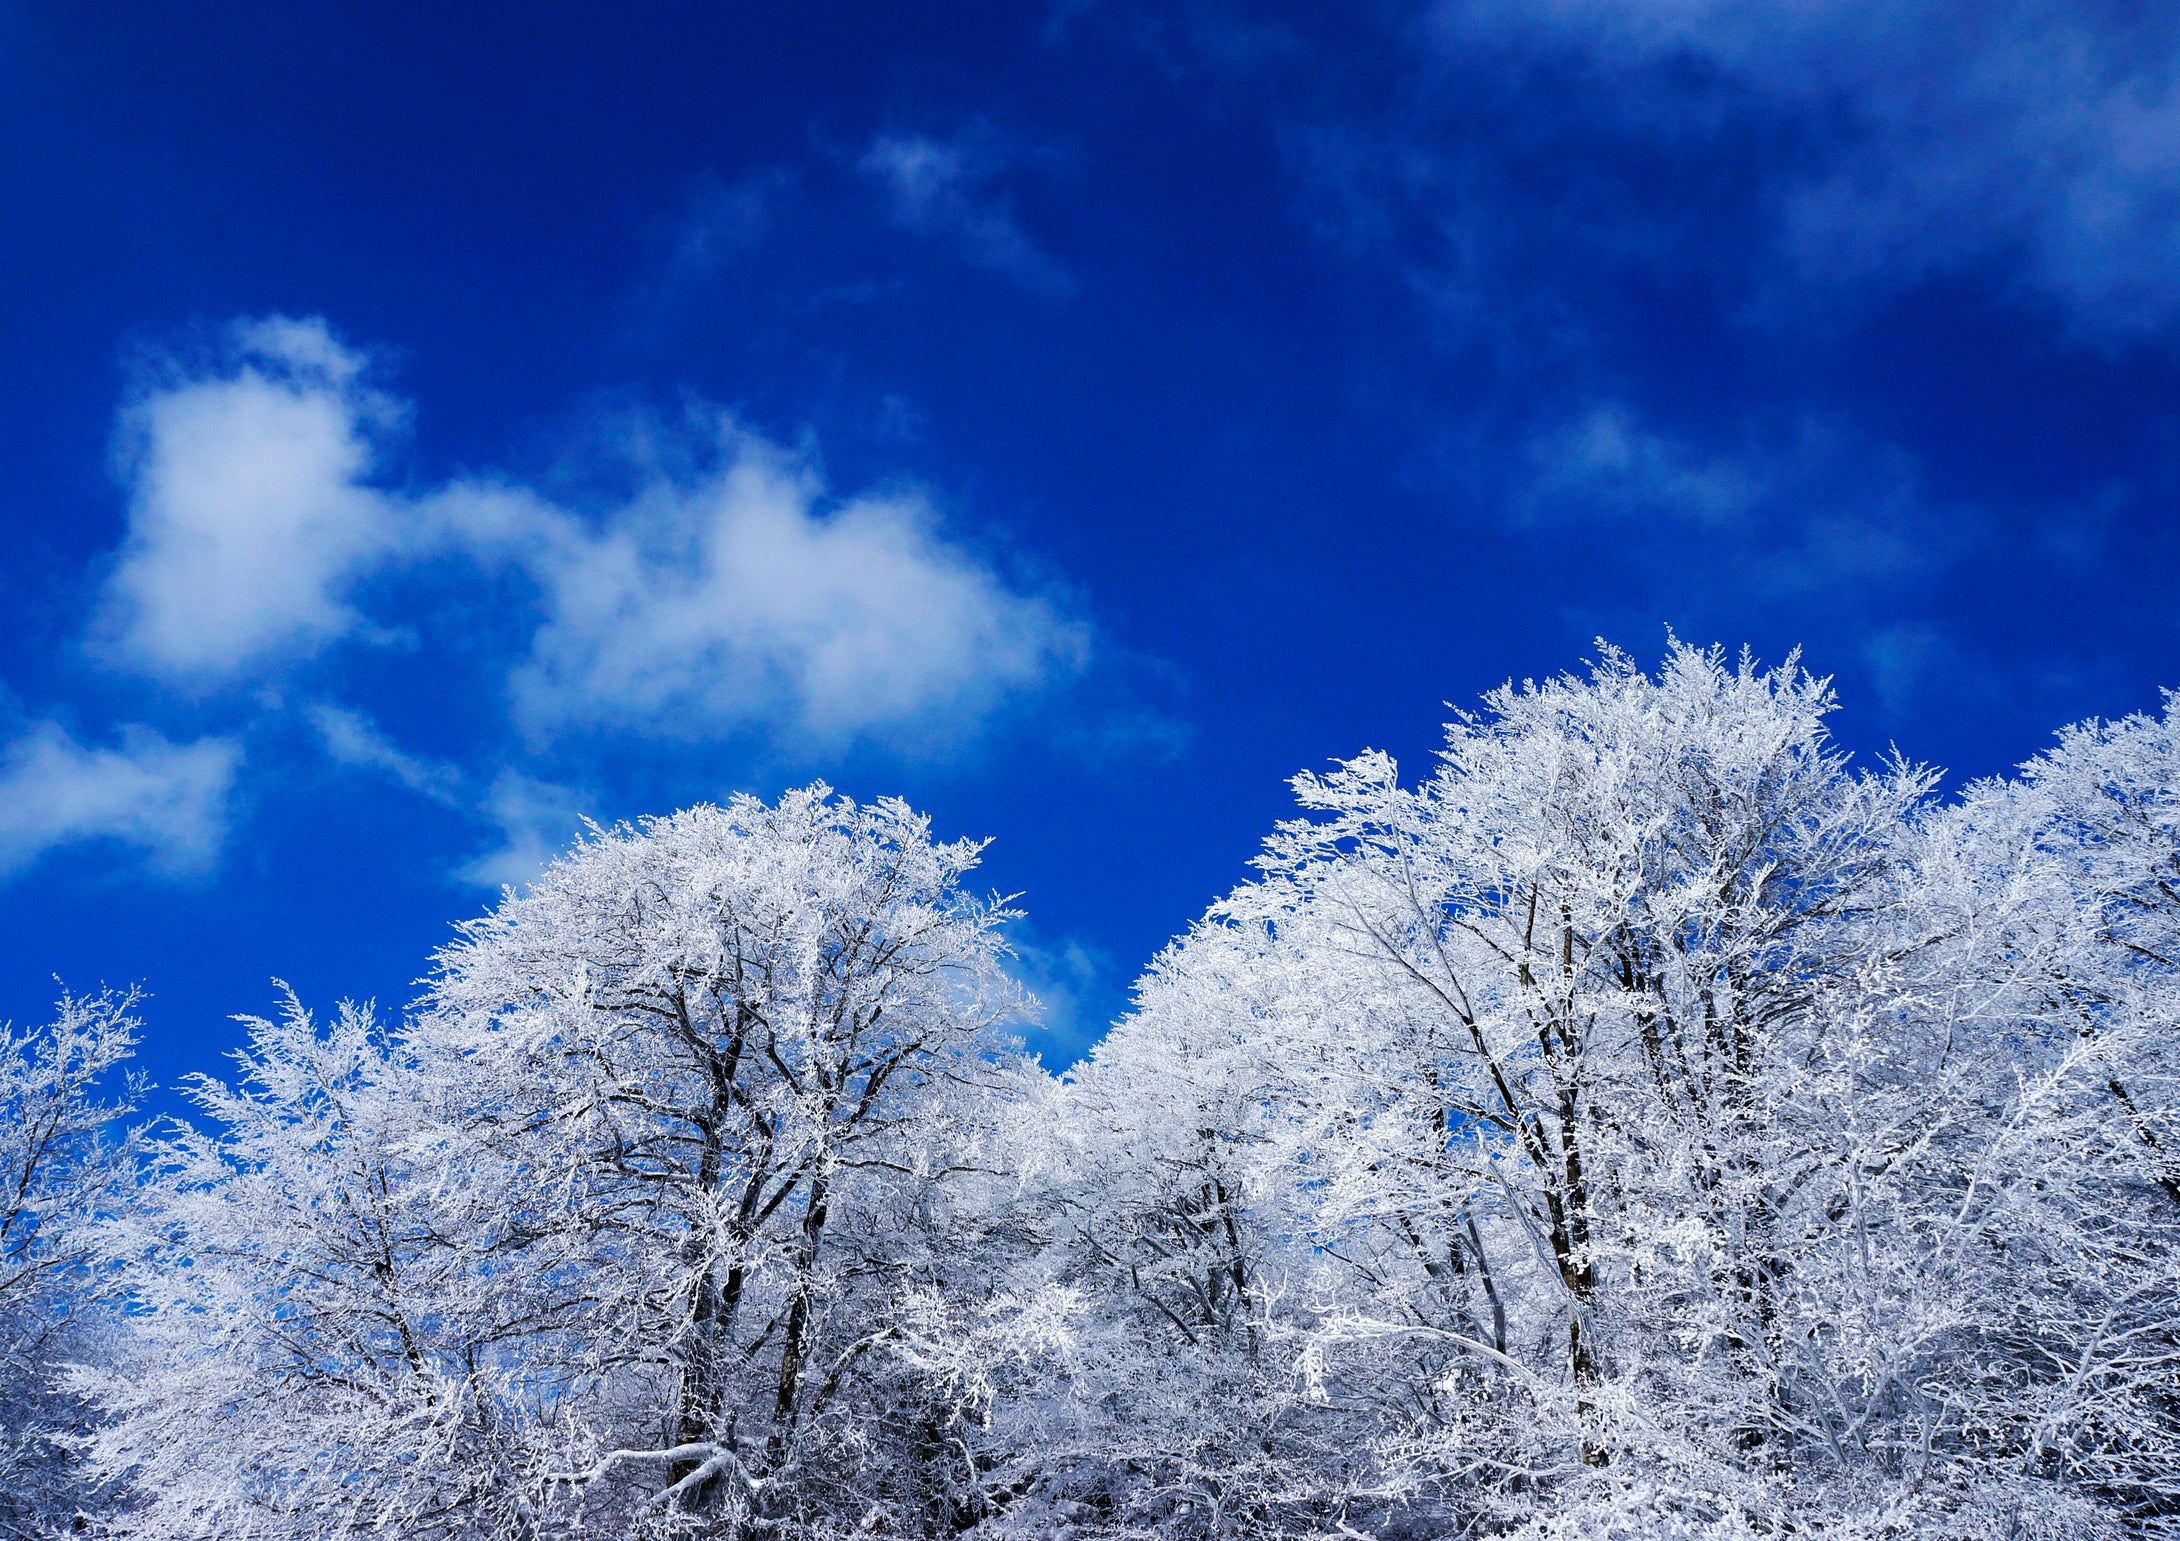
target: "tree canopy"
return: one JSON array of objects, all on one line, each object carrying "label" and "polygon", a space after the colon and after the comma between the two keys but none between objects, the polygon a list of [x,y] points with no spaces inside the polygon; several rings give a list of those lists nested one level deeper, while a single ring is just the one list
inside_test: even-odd
[{"label": "tree canopy", "polygon": [[1899,760],[1860,770],[1828,736],[1826,680],[1676,643],[1655,675],[1609,648],[1584,672],[1499,689],[1454,722],[1422,778],[1371,752],[1293,782],[1300,812],[1269,835],[1254,872],[1163,950],[1089,1058],[1054,1076],[1018,1040],[1037,1009],[1012,972],[1009,904],[970,888],[979,853],[894,800],[861,805],[822,785],[597,831],[456,936],[397,1020],[360,1005],[255,1018],[231,1079],[193,1081],[194,1123],[128,1133],[95,1086],[134,1042],[133,1000],[65,998],[53,1022],[0,1045],[0,1392],[9,1408],[0,1535],[75,1528],[139,1538],[1118,1537],[2180,1537],[2180,710],[2071,727],[2017,775],[1941,795],[1935,773]]}]

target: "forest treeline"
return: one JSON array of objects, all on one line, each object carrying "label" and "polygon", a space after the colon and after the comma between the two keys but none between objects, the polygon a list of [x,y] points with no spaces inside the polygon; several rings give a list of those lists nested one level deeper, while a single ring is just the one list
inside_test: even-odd
[{"label": "forest treeline", "polygon": [[597,831],[455,936],[399,1017],[285,1000],[220,1079],[191,1080],[188,1124],[138,1122],[125,1076],[139,1013],[130,995],[74,996],[0,1050],[0,1535],[535,1541],[646,1537],[1835,1538],[2180,1537],[2180,710],[2070,728],[2017,775],[1939,796],[1933,772],[1899,761],[1858,770],[1826,735],[1827,682],[1678,644],[1654,676],[1610,649],[1587,672],[1501,690],[1455,722],[1421,780],[1374,753],[1295,780],[1300,813],[1270,834],[1254,872],[1160,954],[1089,1059],[1055,1077],[1020,1047],[1035,1006],[1009,975],[1008,906],[972,887],[979,853],[894,800],[859,805],[821,785]]}]

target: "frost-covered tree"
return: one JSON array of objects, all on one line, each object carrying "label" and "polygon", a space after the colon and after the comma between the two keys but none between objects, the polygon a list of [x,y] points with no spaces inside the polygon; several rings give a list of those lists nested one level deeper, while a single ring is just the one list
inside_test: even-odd
[{"label": "frost-covered tree", "polygon": [[134,1140],[119,1130],[135,1088],[119,1103],[100,1100],[99,1086],[132,1056],[138,1033],[135,994],[104,992],[92,997],[62,996],[49,1021],[24,1031],[0,1024],[0,1410],[0,1537],[30,1537],[69,1520],[94,1502],[95,1476],[75,1461],[70,1441],[85,1431],[88,1410],[61,1382],[64,1365],[103,1352],[97,1307],[115,1283],[102,1261],[99,1227],[129,1202],[133,1187]]},{"label": "frost-covered tree", "polygon": [[1060,1331],[1052,1300],[1016,1300],[994,1278],[1010,1101],[1043,1081],[1008,1034],[1029,1003],[1004,971],[1007,909],[964,888],[980,846],[932,841],[925,821],[893,801],[862,807],[817,785],[768,805],[751,797],[594,834],[447,947],[409,1021],[393,1034],[353,1007],[322,1028],[294,1001],[277,1021],[255,1021],[235,1085],[199,1080],[191,1092],[209,1127],[173,1137],[149,1219],[152,1259],[134,1295],[140,1337],[162,1373],[86,1378],[113,1418],[96,1447],[105,1466],[135,1474],[130,1535],[615,1536],[852,1528],[875,1515],[910,1532],[967,1521],[986,1500],[962,1435],[990,1406],[992,1375]]},{"label": "frost-covered tree", "polygon": [[[1248,880],[1156,958],[1128,1014],[1073,1072],[1047,1076],[1009,1035],[1030,1004],[1006,974],[1008,906],[967,889],[981,847],[940,841],[901,803],[856,804],[820,786],[593,832],[531,886],[460,930],[398,1028],[360,1009],[255,1022],[235,1080],[192,1085],[204,1125],[164,1140],[143,1193],[76,1205],[130,1285],[131,1355],[66,1382],[104,1416],[77,1448],[128,1496],[111,1527],[132,1536],[519,1538],[940,1536],[1329,1538],[2180,1537],[2180,711],[2074,727],[2020,773],[1937,798],[1933,773],[1896,762],[1858,771],[1828,735],[1826,681],[1676,644],[1655,675],[1608,648],[1588,672],[1494,691],[1417,781],[1376,753],[1295,780],[1303,816],[1276,829]],[[94,1188],[97,1112],[78,1095],[74,1166]],[[83,1256],[75,1231],[49,1218],[30,1257]]]},{"label": "frost-covered tree", "polygon": [[513,1177],[434,1117],[408,1055],[365,1007],[346,1007],[322,1026],[291,994],[276,1019],[246,1019],[251,1034],[232,1082],[197,1076],[186,1088],[206,1127],[183,1127],[162,1142],[135,1221],[115,1231],[111,1244],[140,1258],[132,1272],[133,1351],[112,1369],[78,1378],[109,1414],[90,1449],[100,1468],[131,1473],[133,1502],[116,1526],[124,1535],[259,1538],[372,1532],[413,1537],[531,1534],[520,1412],[528,1387],[524,1351],[551,1323],[551,1300],[528,1268],[494,1273],[518,1246],[498,1197]]},{"label": "frost-covered tree", "polygon": [[[1223,1427],[1200,1418],[1186,1511],[1166,1528],[1440,1533],[1451,1524],[1603,1536],[1811,1529],[2092,1532],[2170,1513],[2173,1236],[2153,1179],[2163,1135],[2146,1095],[2106,1087],[2117,1039],[2069,1026],[2051,962],[2086,937],[2080,876],[1993,846],[1972,817],[1936,815],[1924,771],[1853,772],[1823,732],[1831,692],[1792,664],[1770,672],[1678,647],[1654,680],[1609,651],[1590,675],[1501,691],[1452,727],[1435,774],[1410,788],[1378,754],[1296,781],[1308,817],[1280,828],[1248,883],[1166,955],[1074,1086],[1084,1135],[1140,1151],[1096,1194],[1080,1241],[1142,1332],[1146,1383],[1182,1338],[1200,1338],[1227,1257],[1252,1286],[1251,1341],[1278,1369],[1227,1393]],[[1205,1388],[1218,1357],[1190,1348]]]},{"label": "frost-covered tree", "polygon": [[2002,1337],[2008,1378],[1977,1400],[1975,1421],[2007,1427],[2021,1478],[2046,1477],[2090,1489],[2146,1528],[2180,1525],[2180,1202],[2180,1033],[2180,741],[2170,694],[2163,715],[2074,725],[2015,779],[1979,784],[1932,826],[1957,861],[1950,984],[1998,1032],[1993,1079],[2009,1071],[2042,1095],[2012,1099],[2019,1109],[2003,1143],[2021,1154],[1985,1177],[1992,1208],[2006,1212],[2004,1269],[1984,1269],[1987,1287],[1971,1305],[1979,1342]]},{"label": "frost-covered tree", "polygon": [[1035,1167],[1033,1218],[1055,1280],[1082,1293],[1073,1385],[1096,1411],[1080,1428],[1057,1423],[1043,1431],[1042,1479],[1010,1521],[1023,1533],[1150,1535],[1280,1533],[1291,1523],[1306,1534],[1321,1515],[1317,1498],[1368,1454],[1350,1418],[1296,1396],[1286,1182],[1269,1154],[1289,1073],[1287,1046],[1259,1030],[1277,987],[1277,972],[1238,929],[1208,929],[1167,954],[1138,987],[1136,1015],[1116,1028],[1040,1110],[1047,1159]]},{"label": "frost-covered tree", "polygon": [[859,806],[818,784],[766,804],[749,797],[595,835],[442,952],[412,1032],[447,1107],[494,1156],[527,1174],[518,1200],[556,1255],[580,1259],[584,1299],[559,1344],[571,1452],[565,1490],[577,1504],[790,1517],[919,1501],[933,1461],[953,1458],[920,1410],[863,1391],[884,1375],[918,1293],[977,1294],[976,1225],[957,1200],[993,1179],[994,1114],[1021,1073],[1010,1031],[1028,1004],[1004,970],[1006,909],[966,889],[980,843],[933,841],[927,821],[894,800]]},{"label": "frost-covered tree", "polygon": [[1975,848],[2017,885],[2037,884],[2036,949],[2055,988],[2063,988],[2079,1032],[2104,1044],[2101,1057],[2112,1073],[2107,1087],[2140,1146],[2145,1176],[2180,1206],[2180,1039],[2170,1028],[2180,1017],[2180,720],[2180,693],[2167,693],[2163,716],[2083,723],[2064,729],[2055,748],[2024,766],[2019,780],[1988,782],[1969,789],[1961,817]]}]

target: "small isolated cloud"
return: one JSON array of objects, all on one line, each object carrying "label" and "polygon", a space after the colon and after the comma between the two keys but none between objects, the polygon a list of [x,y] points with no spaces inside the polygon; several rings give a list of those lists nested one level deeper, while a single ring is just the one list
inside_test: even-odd
[{"label": "small isolated cloud", "polygon": [[482,548],[501,547],[540,586],[544,619],[510,683],[519,723],[535,737],[578,725],[629,728],[664,737],[705,738],[766,721],[827,742],[865,735],[913,743],[963,729],[1010,694],[1031,690],[1084,664],[1089,633],[1043,598],[1011,588],[994,570],[942,536],[929,503],[912,493],[868,494],[836,503],[806,460],[754,434],[728,427],[720,466],[693,482],[661,480],[601,521],[586,520],[531,495],[491,488],[457,489],[441,500],[441,515]]},{"label": "small isolated cloud", "polygon": [[1032,293],[1053,300],[1069,298],[1078,287],[1071,273],[1024,232],[999,182],[1026,159],[985,125],[976,125],[947,139],[923,134],[880,134],[859,161],[858,170],[881,186],[889,218],[901,229],[951,239],[971,264],[1006,277]]},{"label": "small isolated cloud", "polygon": [[1624,549],[1669,562],[1692,559],[1707,570],[1731,569],[1736,582],[1776,595],[1866,590],[1922,574],[1955,561],[1981,536],[1981,520],[1966,510],[1933,508],[1923,496],[1916,467],[1906,454],[1835,424],[1807,418],[1769,434],[1751,433],[1726,446],[1703,446],[1646,425],[1629,406],[1608,400],[1530,437],[1519,456],[1511,504],[1517,520],[1533,529],[1587,525],[1629,525]]},{"label": "small isolated cloud", "polygon": [[2169,327],[2180,314],[2180,13],[2169,7],[2085,6],[2042,0],[1993,7],[1968,0],[1817,0],[1792,6],[1753,0],[1444,0],[1432,9],[1441,58],[1460,61],[1490,43],[1528,49],[1549,60],[1577,59],[1609,81],[1584,93],[1603,121],[1676,157],[1707,140],[1792,147],[1761,171],[1759,196],[1768,211],[1781,282],[1834,291],[1845,283],[1895,287],[1941,273],[1994,263],[2092,335],[2121,336]]},{"label": "small isolated cloud", "polygon": [[123,412],[120,457],[129,491],[128,535],[105,590],[94,636],[106,656],[142,672],[193,688],[216,685],[371,628],[348,600],[354,582],[398,549],[405,538],[400,514],[383,495],[364,485],[376,462],[375,442],[401,416],[397,404],[361,385],[364,360],[336,340],[322,321],[274,317],[231,326],[215,368],[196,376],[166,377]]},{"label": "small isolated cloud", "polygon": [[490,889],[521,886],[532,881],[583,832],[587,815],[579,794],[571,788],[536,779],[512,770],[501,770],[486,793],[480,813],[499,830],[499,844],[458,869],[455,875],[464,881]]},{"label": "small isolated cloud", "polygon": [[349,768],[375,772],[412,791],[451,806],[461,800],[462,777],[456,767],[407,753],[394,744],[368,716],[354,710],[326,703],[314,703],[305,710],[330,760]]},{"label": "small isolated cloud", "polygon": [[226,829],[226,803],[242,753],[234,742],[216,737],[179,745],[146,728],[124,728],[117,748],[87,747],[56,723],[35,723],[0,751],[0,877],[20,872],[53,847],[107,839],[141,850],[155,870],[169,876],[185,876],[209,870],[218,860]]}]

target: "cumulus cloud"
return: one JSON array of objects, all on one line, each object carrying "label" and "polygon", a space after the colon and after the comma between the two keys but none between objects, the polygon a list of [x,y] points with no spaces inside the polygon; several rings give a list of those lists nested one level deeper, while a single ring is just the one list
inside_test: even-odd
[{"label": "cumulus cloud", "polygon": [[2089,334],[2118,337],[2170,326],[2180,310],[2180,15],[2169,8],[2084,6],[2041,0],[1992,7],[1965,0],[1816,0],[1796,5],[1729,0],[1440,0],[1431,29],[1448,55],[1509,42],[1583,60],[1610,83],[1588,100],[1623,129],[1676,152],[1706,135],[1754,145],[1750,113],[1771,117],[1770,142],[1788,148],[1764,175],[1777,252],[1797,284],[1835,289],[1843,283],[1895,286],[1979,265],[1998,265]]},{"label": "cumulus cloud", "polygon": [[[947,537],[928,499],[909,490],[832,498],[807,458],[732,424],[692,448],[705,473],[643,472],[641,490],[621,507],[577,513],[514,481],[469,480],[403,497],[372,486],[380,439],[407,407],[362,385],[365,361],[319,322],[278,319],[237,324],[212,368],[168,375],[125,413],[131,521],[94,636],[109,659],[188,687],[258,677],[345,639],[389,636],[357,599],[363,582],[398,565],[430,562],[520,574],[536,597],[536,619],[526,651],[507,660],[509,695],[521,726],[535,738],[586,725],[689,739],[769,725],[828,743],[870,737],[905,743],[959,736],[1000,703],[1081,668],[1089,647],[1088,629]],[[437,768],[407,760],[363,719],[322,706],[311,717],[332,756],[426,790],[445,781]]]},{"label": "cumulus cloud", "polygon": [[124,728],[118,748],[87,747],[56,723],[35,723],[0,751],[0,876],[15,874],[55,847],[88,841],[113,840],[143,852],[154,869],[172,877],[208,870],[218,858],[225,834],[227,799],[241,755],[236,743],[215,737],[179,745],[146,728]]},{"label": "cumulus cloud", "polygon": [[947,139],[923,134],[881,134],[873,140],[857,167],[881,187],[889,216],[899,228],[952,239],[972,265],[994,272],[1047,299],[1065,299],[1078,285],[1067,269],[1025,234],[999,182],[1025,158],[986,126],[976,125]]},{"label": "cumulus cloud", "polygon": [[786,725],[823,740],[870,734],[907,739],[963,726],[1007,696],[1082,665],[1089,635],[1045,599],[1012,589],[993,569],[941,536],[929,504],[911,493],[871,494],[833,503],[807,460],[730,424],[717,469],[692,481],[662,479],[602,521],[585,520],[530,495],[482,487],[450,492],[439,513],[481,546],[503,546],[541,588],[544,619],[510,684],[519,722],[536,736],[587,723],[697,739],[762,721]]},{"label": "cumulus cloud", "polygon": [[122,415],[122,461],[130,495],[127,538],[105,592],[95,636],[108,656],[149,674],[193,687],[217,684],[370,629],[349,598],[354,583],[399,548],[406,536],[398,509],[365,483],[375,466],[377,440],[400,417],[397,404],[362,385],[363,359],[337,341],[322,321],[277,317],[235,324],[213,369],[160,381]]}]

